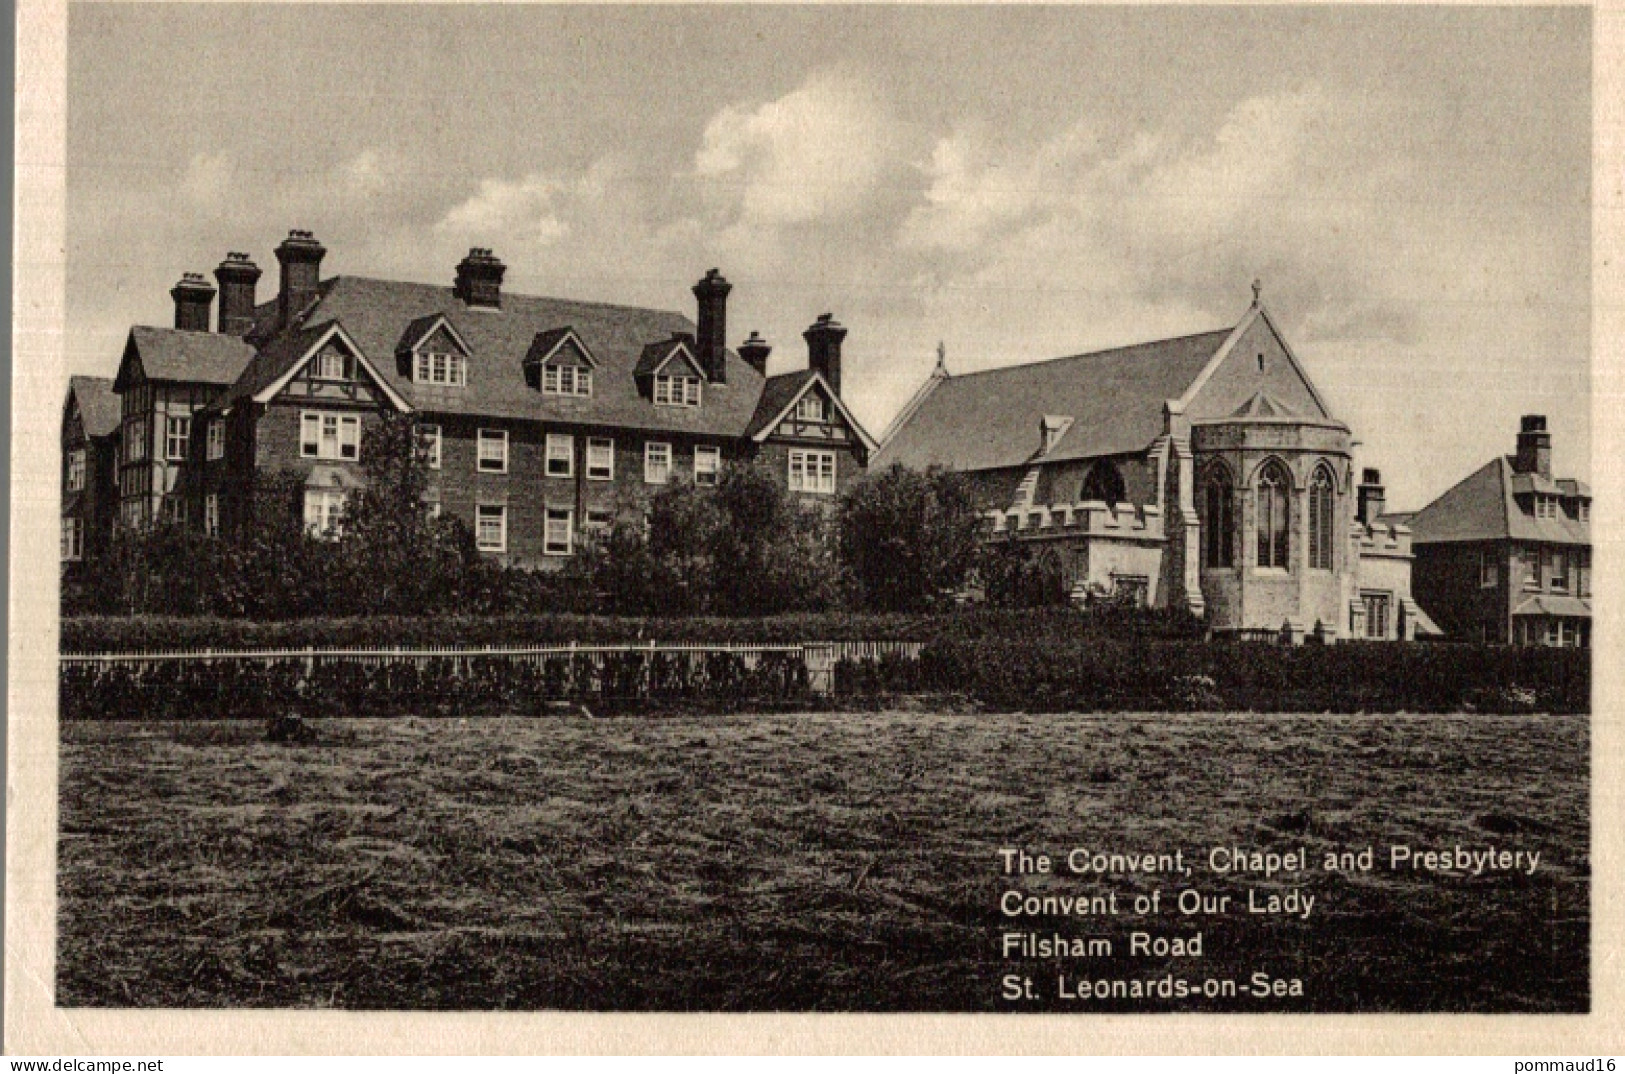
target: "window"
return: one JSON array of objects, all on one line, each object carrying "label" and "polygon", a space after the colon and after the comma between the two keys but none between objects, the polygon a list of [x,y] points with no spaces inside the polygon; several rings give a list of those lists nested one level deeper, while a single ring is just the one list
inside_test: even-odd
[{"label": "window", "polygon": [[337,351],[330,350],[317,355],[312,366],[313,376],[318,379],[335,380],[353,380],[355,375],[355,366],[353,358]]},{"label": "window", "polygon": [[1286,569],[1289,565],[1289,485],[1287,475],[1277,466],[1273,464],[1266,468],[1257,483],[1257,568]]},{"label": "window", "polygon": [[1523,585],[1525,589],[1540,589],[1542,585],[1541,553],[1538,547],[1522,550],[1521,556],[1527,567]]},{"label": "window", "polygon": [[172,461],[184,461],[187,456],[187,450],[190,433],[191,421],[190,416],[171,416],[166,419],[165,458]]},{"label": "window", "polygon": [[209,536],[219,536],[219,494],[211,493],[205,496],[204,505],[204,533]]},{"label": "window", "polygon": [[1233,491],[1228,471],[1221,466],[1214,465],[1209,471],[1200,500],[1203,550],[1203,566],[1212,569],[1228,569],[1234,566],[1234,543]]},{"label": "window", "polygon": [[573,477],[573,459],[574,441],[572,435],[548,433],[546,437],[545,472],[549,477]]},{"label": "window", "polygon": [[592,396],[592,371],[586,368],[567,365],[548,365],[543,367],[542,388],[544,394],[552,394],[582,396]]},{"label": "window", "polygon": [[1391,597],[1388,593],[1374,593],[1369,592],[1361,594],[1366,613],[1365,631],[1366,637],[1374,639],[1386,639],[1388,635]]},{"label": "window", "polygon": [[125,443],[124,458],[128,461],[133,462],[145,460],[148,454],[147,427],[145,419],[139,418],[128,422],[125,427]]},{"label": "window", "polygon": [[478,432],[477,469],[482,472],[506,473],[508,466],[508,434],[506,430],[496,430],[480,428]]},{"label": "window", "polygon": [[827,417],[825,402],[822,397],[810,391],[800,399],[796,406],[795,415],[797,419],[807,421],[825,421]]},{"label": "window", "polygon": [[433,425],[419,425],[419,433],[420,445],[425,455],[426,464],[429,469],[436,470],[441,469],[442,445],[442,430],[439,424]]},{"label": "window", "polygon": [[718,484],[721,461],[720,447],[700,445],[695,447],[694,468],[694,481],[696,485],[714,486]]},{"label": "window", "polygon": [[345,501],[345,491],[333,489],[306,489],[304,503],[304,523],[307,530],[318,537],[337,537],[341,531],[341,522]]},{"label": "window", "polygon": [[1485,549],[1479,552],[1479,583],[1481,588],[1496,588],[1499,580],[1498,563],[1493,550]]},{"label": "window", "polygon": [[68,455],[66,475],[67,491],[72,492],[82,490],[85,484],[86,458],[86,452],[83,448],[70,451]]},{"label": "window", "polygon": [[1113,592],[1116,597],[1135,607],[1147,607],[1149,602],[1149,579],[1144,576],[1113,576]]},{"label": "window", "polygon": [[1555,591],[1562,592],[1567,592],[1569,588],[1569,557],[1565,550],[1555,548],[1551,553],[1551,563],[1550,588]]},{"label": "window", "polygon": [[672,451],[670,443],[649,442],[645,443],[645,483],[650,484],[665,484],[669,480],[672,462]]},{"label": "window", "polygon": [[1577,557],[1577,592],[1580,597],[1587,598],[1591,596],[1591,570],[1589,550],[1581,550],[1575,553]]},{"label": "window", "polygon": [[595,534],[607,534],[613,527],[613,512],[606,509],[588,509],[586,516],[585,530]]},{"label": "window", "polygon": [[544,555],[570,555],[572,550],[573,522],[573,509],[548,507],[546,511],[544,526]]},{"label": "window", "polygon": [[653,401],[658,405],[697,407],[701,405],[701,381],[694,376],[658,374],[654,380],[654,390]]},{"label": "window", "polygon": [[1335,490],[1330,473],[1323,467],[1317,469],[1309,490],[1309,539],[1310,569],[1333,570]]},{"label": "window", "polygon": [[60,551],[61,559],[65,561],[74,561],[82,558],[83,548],[83,521],[76,517],[61,518],[61,546]]},{"label": "window", "polygon": [[1590,501],[1582,499],[1577,502],[1577,519],[1581,522],[1589,522],[1590,505]]},{"label": "window", "polygon": [[359,456],[360,428],[360,416],[306,411],[301,416],[301,456],[324,459],[356,460]]},{"label": "window", "polygon": [[206,451],[207,459],[212,461],[222,458],[224,454],[225,428],[223,419],[216,419],[208,422],[206,433]]},{"label": "window", "polygon": [[455,387],[467,386],[467,358],[461,355],[439,352],[416,352],[413,370],[413,380],[417,383]]},{"label": "window", "polygon": [[1114,464],[1108,461],[1096,462],[1089,472],[1080,491],[1080,500],[1102,502],[1111,505],[1126,501],[1125,486],[1120,472]]},{"label": "window", "polygon": [[614,475],[614,439],[593,437],[588,439],[586,466],[586,475],[589,480],[612,480]]},{"label": "window", "polygon": [[836,481],[835,472],[836,462],[834,452],[815,450],[790,450],[789,455],[789,491],[825,494],[834,494]]},{"label": "window", "polygon": [[477,546],[480,551],[495,552],[504,552],[506,548],[506,505],[479,504],[476,508],[476,530]]}]

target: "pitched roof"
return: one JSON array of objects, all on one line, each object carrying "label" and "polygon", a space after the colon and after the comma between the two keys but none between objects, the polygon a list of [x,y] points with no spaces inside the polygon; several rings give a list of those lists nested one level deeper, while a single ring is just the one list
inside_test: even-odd
[{"label": "pitched roof", "polygon": [[[874,462],[879,468],[898,462],[917,469],[937,463],[966,471],[1021,465],[1033,458],[1039,449],[1038,420],[1042,414],[1067,414],[1075,421],[1046,459],[1054,461],[1143,451],[1163,430],[1163,402],[1181,397],[1234,331],[1223,330],[1016,366],[938,378],[934,388],[920,400],[911,420],[895,431]],[[974,429],[967,428],[966,416],[974,414]]]},{"label": "pitched roof", "polygon": [[774,422],[799,394],[803,386],[810,382],[815,374],[808,368],[767,378],[763,391],[751,420],[745,431],[745,435],[755,435]]},{"label": "pitched roof", "polygon": [[633,370],[634,376],[652,375],[661,369],[677,350],[682,349],[686,356],[685,360],[691,367],[692,372],[703,374],[694,353],[696,345],[693,336],[686,334],[676,334],[671,338],[648,344],[642,349],[639,359]]},{"label": "pitched roof", "polygon": [[1413,533],[1413,545],[1434,543],[1507,539],[1558,544],[1590,545],[1589,523],[1572,518],[1560,511],[1556,518],[1539,518],[1518,499],[1519,493],[1541,491],[1556,494],[1561,484],[1548,479],[1529,481],[1530,475],[1516,474],[1510,457],[1498,456],[1465,478],[1415,514],[1410,523]]},{"label": "pitched roof", "polygon": [[[322,282],[320,296],[304,319],[308,325],[336,320],[396,391],[417,409],[432,413],[612,426],[720,436],[740,436],[755,412],[764,377],[730,351],[725,353],[726,384],[707,383],[702,407],[658,407],[638,393],[634,373],[646,344],[694,332],[694,324],[680,313],[504,293],[500,309],[469,308],[449,287],[341,275]],[[442,313],[471,350],[466,388],[413,384],[409,370],[396,362],[395,349],[408,324]],[[597,362],[591,398],[546,395],[526,384],[523,362],[539,333],[570,326]],[[285,332],[266,349],[284,346]]]},{"label": "pitched roof", "polygon": [[108,378],[77,375],[70,378],[69,393],[77,402],[81,421],[86,437],[106,436],[116,432],[121,421],[121,401],[113,390],[114,381]]},{"label": "pitched roof", "polygon": [[332,327],[331,321],[303,326],[281,334],[265,344],[243,369],[219,405],[226,406],[244,398],[250,398],[282,376],[292,364],[305,355],[312,346]]},{"label": "pitched roof", "polygon": [[[253,356],[253,348],[235,336],[199,331],[187,331],[136,325],[130,332],[125,350],[126,362],[132,353],[137,356],[147,379],[223,385],[233,384]],[[125,388],[125,365],[121,366],[114,390],[121,391]]]}]

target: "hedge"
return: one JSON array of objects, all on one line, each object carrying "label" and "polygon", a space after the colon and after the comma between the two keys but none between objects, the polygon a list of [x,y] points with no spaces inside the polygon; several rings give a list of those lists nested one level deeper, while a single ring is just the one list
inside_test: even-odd
[{"label": "hedge", "polygon": [[550,656],[539,662],[479,657],[467,660],[437,658],[372,666],[354,662],[318,663],[308,681],[303,681],[303,660],[163,662],[138,671],[129,665],[63,665],[60,680],[61,719],[261,719],[289,713],[309,717],[543,715],[551,702],[569,700],[605,704],[685,701],[778,703],[805,700],[810,683],[800,653],[763,653],[752,668],[739,655],[725,652],[690,654],[627,652],[590,657],[584,654]]},{"label": "hedge", "polygon": [[1130,645],[1116,640],[938,640],[925,646],[918,661],[892,659],[841,664],[836,681],[843,690],[872,694],[926,692],[962,694],[991,709],[1039,712],[1077,711],[1432,712],[1590,712],[1591,659],[1588,650],[1350,642],[1327,646],[1153,641]]},{"label": "hedge", "polygon": [[984,638],[1199,637],[1201,623],[1190,616],[1159,610],[1057,608],[1025,611],[975,608],[939,614],[804,614],[759,618],[685,617],[653,618],[570,615],[491,617],[378,617],[257,622],[224,618],[82,617],[62,620],[60,651],[77,653],[220,649],[272,649],[516,645],[615,643],[635,641],[739,643],[801,643],[811,641],[923,641]]}]

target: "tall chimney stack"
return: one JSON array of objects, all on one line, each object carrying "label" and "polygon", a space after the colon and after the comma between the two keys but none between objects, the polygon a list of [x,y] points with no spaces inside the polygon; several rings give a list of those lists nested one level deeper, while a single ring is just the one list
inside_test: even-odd
[{"label": "tall chimney stack", "polygon": [[281,277],[279,297],[279,323],[285,328],[318,295],[320,280],[320,264],[327,251],[313,236],[310,231],[291,230],[288,237],[277,248],[275,253],[281,265]]},{"label": "tall chimney stack", "polygon": [[1379,470],[1365,467],[1362,471],[1361,481],[1357,488],[1357,506],[1356,517],[1362,524],[1371,525],[1384,513],[1385,503],[1385,491]]},{"label": "tall chimney stack", "polygon": [[748,338],[741,344],[737,351],[741,359],[765,377],[765,368],[772,349],[770,345],[760,337],[759,333],[753,330]]},{"label": "tall chimney stack", "polygon": [[1551,474],[1551,442],[1545,415],[1525,415],[1521,419],[1514,465],[1515,473],[1533,473],[1549,478]]},{"label": "tall chimney stack", "polygon": [[175,307],[174,325],[176,329],[188,331],[209,332],[210,310],[216,292],[214,287],[207,282],[201,274],[188,272],[170,291]]},{"label": "tall chimney stack", "polygon": [[501,290],[506,267],[493,253],[491,248],[470,248],[468,255],[457,265],[454,292],[469,307],[501,309]]},{"label": "tall chimney stack", "polygon": [[230,252],[214,272],[220,291],[220,304],[218,316],[218,331],[223,334],[241,337],[253,327],[256,302],[256,286],[262,272],[246,253]]},{"label": "tall chimney stack", "polygon": [[809,368],[821,374],[838,397],[841,393],[841,347],[848,330],[833,319],[832,313],[824,313],[802,334],[808,345],[809,357]]},{"label": "tall chimney stack", "polygon": [[732,285],[713,267],[692,289],[698,304],[696,339],[700,364],[706,371],[708,381],[715,383],[726,383],[726,301]]}]

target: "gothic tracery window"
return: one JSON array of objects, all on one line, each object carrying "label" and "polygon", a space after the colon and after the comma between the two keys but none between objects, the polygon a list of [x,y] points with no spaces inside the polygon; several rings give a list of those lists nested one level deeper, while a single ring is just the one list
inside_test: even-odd
[{"label": "gothic tracery window", "polygon": [[1310,564],[1311,569],[1333,570],[1334,515],[1335,487],[1330,475],[1324,467],[1319,467],[1316,472],[1309,491],[1309,546]]},{"label": "gothic tracery window", "polygon": [[1124,482],[1118,468],[1110,461],[1099,461],[1091,468],[1083,484],[1079,499],[1086,501],[1099,501],[1111,505],[1126,501]]},{"label": "gothic tracery window", "polygon": [[1290,479],[1278,463],[1271,462],[1257,479],[1257,566],[1261,568],[1289,568],[1289,555]]},{"label": "gothic tracery window", "polygon": [[1214,465],[1209,468],[1204,481],[1199,506],[1202,535],[1202,565],[1208,568],[1229,568],[1234,566],[1234,548],[1233,489],[1228,471],[1221,465]]}]

